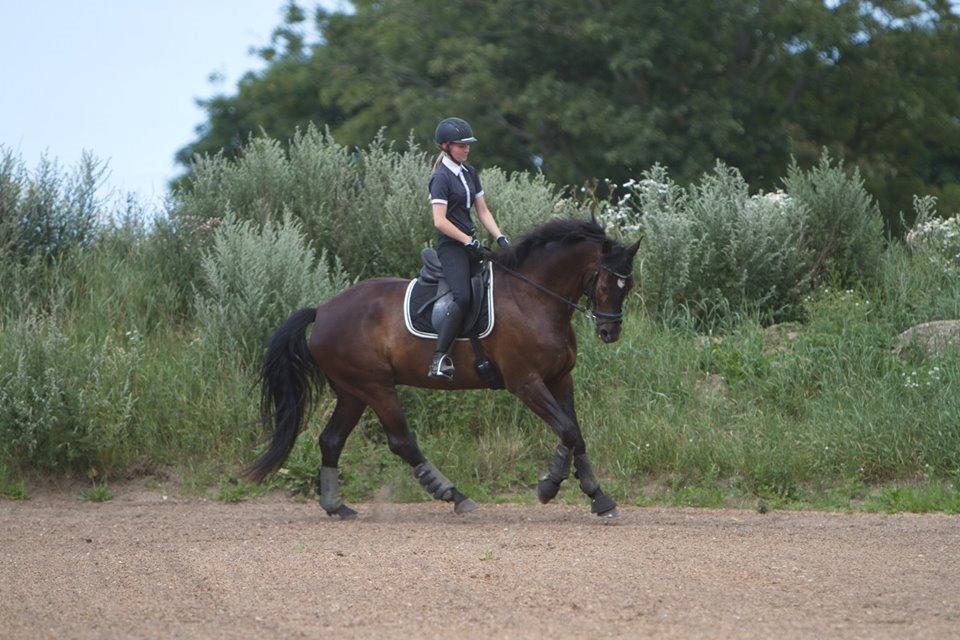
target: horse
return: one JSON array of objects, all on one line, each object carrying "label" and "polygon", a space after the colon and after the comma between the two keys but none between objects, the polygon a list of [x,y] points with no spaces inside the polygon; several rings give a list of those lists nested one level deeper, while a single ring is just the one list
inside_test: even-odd
[{"label": "horse", "polygon": [[[315,308],[296,310],[270,338],[261,367],[261,414],[269,432],[269,446],[245,471],[251,481],[260,482],[284,464],[325,382],[336,396],[336,405],[319,438],[322,460],[316,483],[319,503],[330,516],[348,520],[358,514],[340,498],[338,464],[345,442],[368,406],[376,413],[386,434],[389,449],[413,468],[416,479],[435,499],[454,503],[454,512],[461,515],[477,508],[476,503],[458,490],[422,453],[404,415],[396,390],[398,385],[447,390],[479,389],[488,386],[468,364],[473,360],[469,342],[456,340],[450,351],[457,371],[452,381],[427,377],[427,364],[436,344],[408,333],[402,311],[408,279],[378,278],[359,282]],[[626,247],[609,237],[593,217],[587,220],[571,218],[553,219],[527,233],[516,243],[487,256],[497,279],[494,292],[495,326],[481,344],[500,370],[504,386],[556,432],[560,441],[547,470],[537,483],[538,499],[545,504],[555,497],[573,465],[582,492],[591,500],[591,513],[609,518],[618,516],[615,500],[604,494],[590,462],[574,405],[573,373],[577,352],[576,336],[570,321],[581,297],[587,296],[597,338],[607,344],[619,340],[623,317],[622,305],[634,282],[631,271],[640,240]]]}]

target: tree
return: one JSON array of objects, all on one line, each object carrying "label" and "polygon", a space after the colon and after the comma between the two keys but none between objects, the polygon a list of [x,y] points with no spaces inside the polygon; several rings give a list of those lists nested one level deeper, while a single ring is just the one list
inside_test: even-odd
[{"label": "tree", "polygon": [[948,3],[938,0],[835,1],[733,0],[723,2],[514,0],[507,2],[424,0],[355,0],[353,14],[315,11],[312,36],[303,35],[304,13],[291,3],[271,45],[259,52],[270,63],[264,72],[246,75],[235,94],[205,101],[209,121],[178,157],[186,165],[195,152],[232,151],[259,128],[282,139],[309,122],[329,126],[340,143],[366,144],[384,127],[389,138],[403,140],[413,131],[417,140],[429,146],[436,121],[454,114],[469,119],[481,140],[476,159],[511,170],[541,167],[550,179],[561,184],[606,177],[620,182],[659,161],[682,181],[708,170],[717,158],[740,169],[752,185],[773,189],[793,155],[803,164],[814,162],[823,146],[858,165],[892,221],[916,192],[941,195],[945,210],[960,207],[960,87],[958,19]]}]

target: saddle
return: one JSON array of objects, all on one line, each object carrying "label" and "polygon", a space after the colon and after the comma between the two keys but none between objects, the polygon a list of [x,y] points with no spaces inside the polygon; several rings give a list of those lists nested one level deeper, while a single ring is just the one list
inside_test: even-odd
[{"label": "saddle", "polygon": [[[437,335],[435,328],[450,306],[454,304],[452,292],[443,274],[441,263],[434,249],[426,248],[421,251],[422,267],[418,277],[409,283],[405,297],[404,312],[407,328],[413,334],[419,337],[436,339]],[[458,333],[458,339],[463,340],[473,337],[484,338],[493,330],[494,321],[492,268],[488,262],[471,264],[471,303]]]},{"label": "saddle", "polygon": [[[451,290],[443,274],[441,263],[434,249],[426,248],[421,251],[422,267],[418,278],[411,280],[407,288],[403,305],[404,321],[409,332],[420,338],[437,339],[436,327],[450,305],[454,304]],[[491,389],[504,389],[504,381],[498,367],[487,358],[480,339],[486,337],[492,332],[495,320],[493,298],[493,269],[489,262],[471,263],[471,302],[458,333],[458,340],[470,340],[476,357],[474,367],[480,379]]]}]

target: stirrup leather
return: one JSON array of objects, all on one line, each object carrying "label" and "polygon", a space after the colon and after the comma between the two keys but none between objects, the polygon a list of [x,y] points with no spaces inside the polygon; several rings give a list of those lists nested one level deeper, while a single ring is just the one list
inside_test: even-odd
[{"label": "stirrup leather", "polygon": [[435,353],[428,372],[428,377],[435,378],[444,378],[452,381],[455,370],[452,360],[448,354],[444,353]]}]

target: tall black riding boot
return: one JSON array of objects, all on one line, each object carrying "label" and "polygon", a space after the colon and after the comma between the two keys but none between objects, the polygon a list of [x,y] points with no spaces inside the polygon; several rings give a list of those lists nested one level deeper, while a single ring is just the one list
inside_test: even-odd
[{"label": "tall black riding boot", "polygon": [[451,381],[455,372],[452,360],[448,354],[452,342],[457,337],[464,314],[459,305],[451,304],[448,308],[437,329],[438,333],[437,346],[428,373],[428,377],[435,378],[444,378]]}]

